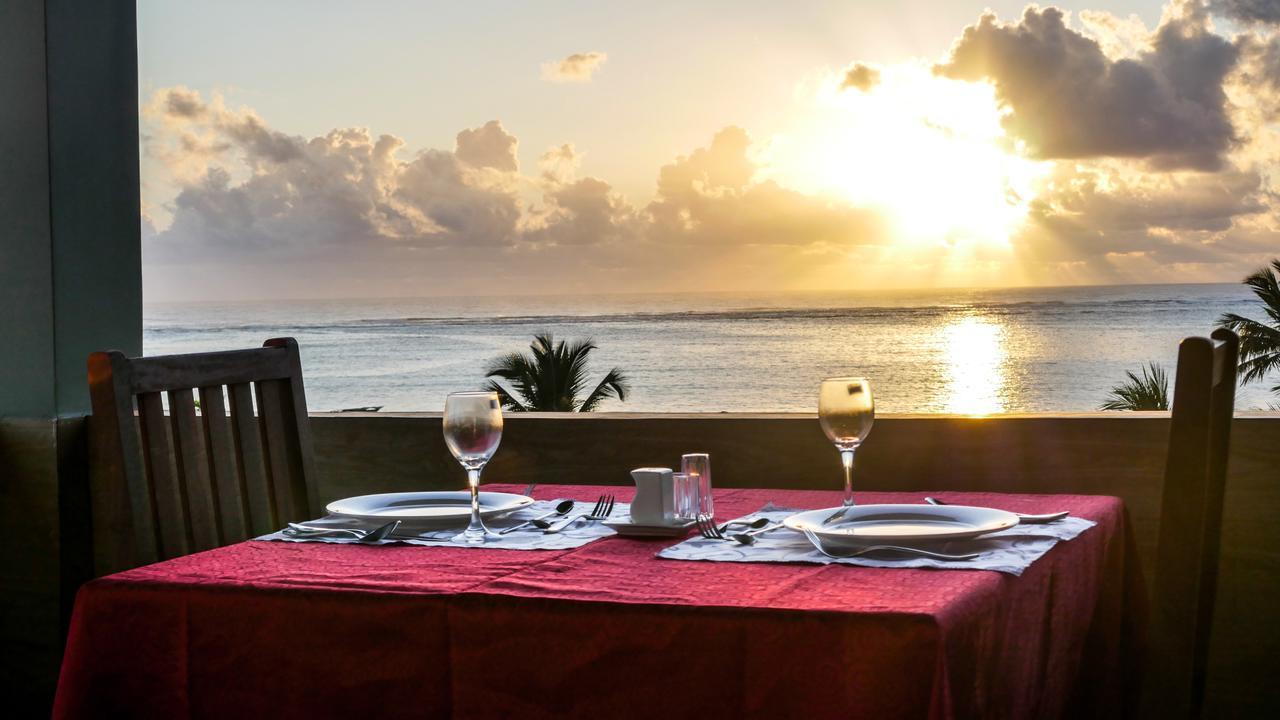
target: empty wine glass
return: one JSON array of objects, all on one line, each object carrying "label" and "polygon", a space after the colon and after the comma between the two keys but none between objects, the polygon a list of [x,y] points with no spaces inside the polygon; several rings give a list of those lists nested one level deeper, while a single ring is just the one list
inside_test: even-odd
[{"label": "empty wine glass", "polygon": [[466,530],[453,539],[458,542],[473,544],[499,539],[498,535],[489,531],[482,522],[479,503],[479,484],[481,470],[494,454],[501,440],[503,421],[499,398],[495,392],[476,391],[451,393],[447,396],[443,418],[443,433],[447,447],[467,472],[471,498],[470,522]]},{"label": "empty wine glass", "polygon": [[824,380],[820,386],[819,407],[819,419],[823,430],[840,452],[845,475],[843,506],[847,507],[855,505],[852,490],[852,472],[854,460],[854,453],[869,433],[874,420],[874,401],[870,381],[862,377],[839,377]]}]

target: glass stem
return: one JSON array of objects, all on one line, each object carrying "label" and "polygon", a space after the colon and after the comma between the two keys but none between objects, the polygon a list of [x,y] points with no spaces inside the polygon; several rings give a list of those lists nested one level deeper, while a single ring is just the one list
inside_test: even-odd
[{"label": "glass stem", "polygon": [[854,449],[841,449],[840,452],[845,477],[843,506],[852,506],[856,504],[854,500],[852,488],[852,473],[854,461]]},{"label": "glass stem", "polygon": [[470,522],[465,534],[470,537],[475,536],[483,537],[486,531],[481,519],[478,492],[480,473],[480,468],[469,468],[467,472],[471,498],[471,513]]}]

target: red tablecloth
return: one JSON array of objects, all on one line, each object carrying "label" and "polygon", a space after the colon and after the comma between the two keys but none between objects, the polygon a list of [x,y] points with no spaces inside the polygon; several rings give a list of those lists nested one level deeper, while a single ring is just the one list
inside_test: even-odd
[{"label": "red tablecloth", "polygon": [[[1033,513],[1065,509],[1099,523],[1074,540],[1061,543],[1019,577],[986,571],[886,569],[800,564],[742,564],[660,560],[653,556],[667,541],[608,538],[572,551],[528,551],[247,542],[100,578],[79,591],[58,690],[54,717],[567,717],[1004,717],[1119,716],[1134,685],[1134,635],[1142,616],[1140,578],[1122,504],[1115,497],[943,494],[947,500]],[[721,519],[747,513],[770,501],[793,508],[836,505],[838,492],[720,490],[716,502]],[[543,486],[535,496],[595,499],[600,488]],[[920,495],[860,492],[859,502],[919,502]]]}]

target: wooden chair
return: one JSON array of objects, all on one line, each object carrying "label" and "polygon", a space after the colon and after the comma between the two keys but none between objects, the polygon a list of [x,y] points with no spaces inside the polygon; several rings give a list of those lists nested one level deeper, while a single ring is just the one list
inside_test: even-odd
[{"label": "wooden chair", "polygon": [[1211,625],[1214,609],[1229,441],[1237,378],[1238,336],[1227,329],[1218,329],[1209,338],[1189,337],[1180,344],[1173,400],[1171,429],[1163,489],[1152,614],[1153,628],[1145,716],[1168,718],[1199,717],[1203,706]]},{"label": "wooden chair", "polygon": [[[99,571],[149,563],[235,542],[277,530],[287,522],[320,515],[311,435],[297,342],[290,337],[267,340],[262,349],[133,358],[116,351],[94,353],[87,359],[97,462],[95,486],[95,542],[130,546],[99,555]],[[165,412],[162,394],[167,395],[169,413]],[[199,414],[193,395],[199,393]],[[104,512],[124,516],[103,518]]]}]

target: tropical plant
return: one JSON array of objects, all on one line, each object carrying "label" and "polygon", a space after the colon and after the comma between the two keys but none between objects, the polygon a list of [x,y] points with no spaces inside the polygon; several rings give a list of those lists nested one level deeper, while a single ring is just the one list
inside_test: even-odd
[{"label": "tropical plant", "polygon": [[497,393],[506,410],[518,412],[590,412],[596,410],[602,401],[609,398],[625,401],[629,386],[627,378],[618,368],[611,369],[590,392],[583,396],[588,387],[588,355],[598,348],[590,339],[568,343],[563,340],[555,344],[551,333],[537,334],[530,346],[531,354],[514,352],[497,359],[487,368],[485,389]]},{"label": "tropical plant", "polygon": [[1132,371],[1126,371],[1127,379],[1110,390],[1109,398],[1099,408],[1103,410],[1121,410],[1136,411],[1169,409],[1168,384],[1167,372],[1157,363],[1151,361],[1147,366],[1142,368],[1140,377]]},{"label": "tropical plant", "polygon": [[[1238,368],[1242,384],[1261,380],[1273,371],[1280,371],[1280,259],[1273,259],[1269,267],[1264,267],[1245,278],[1244,284],[1250,287],[1262,303],[1264,312],[1270,318],[1269,322],[1261,322],[1232,313],[1223,314],[1219,321],[1220,325],[1237,333],[1240,337],[1239,360]],[[1271,388],[1272,392],[1280,394],[1280,383]]]}]

